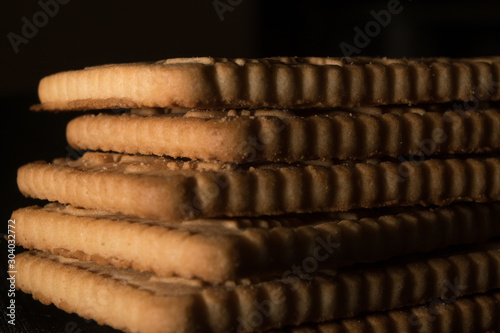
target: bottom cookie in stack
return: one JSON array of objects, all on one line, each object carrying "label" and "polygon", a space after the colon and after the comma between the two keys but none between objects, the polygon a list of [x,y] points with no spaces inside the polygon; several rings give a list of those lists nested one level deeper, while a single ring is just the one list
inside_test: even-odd
[{"label": "bottom cookie in stack", "polygon": [[[90,261],[80,261],[38,251],[31,251],[20,254],[15,265],[18,272],[17,286],[45,304],[51,303],[68,312],[75,312],[86,318],[92,318],[100,323],[131,332],[209,332],[258,331],[287,326],[351,318],[366,312],[383,311],[430,302],[437,299],[446,299],[487,292],[500,287],[500,241],[494,240],[485,244],[449,248],[425,254],[401,257],[373,264],[356,265],[338,271],[320,270],[303,277],[268,274],[231,281],[216,285],[199,280],[157,276],[152,273],[102,266]],[[498,319],[489,316],[498,306],[496,293],[478,296],[479,307],[475,308],[478,319],[458,328],[456,332],[472,332],[478,328],[488,330],[498,328]],[[398,323],[403,327],[411,327],[411,321],[423,311],[417,308],[366,316],[366,320],[384,323],[384,318],[408,317],[408,323]],[[470,304],[465,297],[462,302],[454,304],[456,311],[440,308],[440,323]],[[321,324],[318,329],[348,325],[356,325],[356,321],[344,321]],[[398,328],[386,323],[392,329]]]}]

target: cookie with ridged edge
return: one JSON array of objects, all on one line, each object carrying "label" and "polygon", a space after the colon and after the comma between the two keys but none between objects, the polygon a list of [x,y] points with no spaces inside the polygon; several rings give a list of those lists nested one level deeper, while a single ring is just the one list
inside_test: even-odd
[{"label": "cookie with ridged edge", "polygon": [[363,108],[332,111],[309,111],[297,112],[273,110],[188,111],[184,114],[171,114],[144,116],[129,114],[116,115],[102,114],[77,117],[68,123],[66,134],[69,144],[76,149],[110,151],[132,154],[155,155],[230,162],[285,161],[290,162],[321,159],[361,159],[384,156],[433,155],[441,153],[480,153],[500,150],[500,109],[492,108],[470,111],[454,111],[449,109],[434,111],[435,106],[422,107],[380,108]]},{"label": "cookie with ridged edge", "polygon": [[266,164],[240,165],[219,162],[183,161],[160,157],[88,152],[77,160],[57,159],[52,163],[40,162],[30,163],[19,168],[17,181],[20,191],[27,196],[70,204],[80,207],[106,210],[146,218],[158,219],[166,222],[199,217],[275,215],[289,213],[345,211],[356,208],[370,208],[395,205],[406,206],[419,204],[426,205],[444,205],[456,201],[475,201],[482,202],[500,200],[500,157],[444,158],[401,162],[372,160],[361,162],[345,161],[341,163],[321,162],[294,165],[273,163]]},{"label": "cookie with ridged edge", "polygon": [[41,104],[34,106],[33,110],[75,110],[143,107],[226,108],[263,108],[344,107],[433,102],[439,103],[453,101],[500,100],[500,57],[488,57],[464,59],[436,58],[396,59],[362,57],[346,58],[305,58],[283,57],[259,59],[235,59],[202,57],[161,60],[157,62],[104,65],[50,75],[40,81],[38,92]]},{"label": "cookie with ridged edge", "polygon": [[435,332],[446,333],[489,333],[500,332],[500,289],[489,292],[458,298],[454,296],[443,299],[437,299],[426,304],[383,312],[371,313],[354,318],[318,324],[305,325],[278,330],[272,330],[267,333],[350,333],[354,332],[361,333],[431,333]]},{"label": "cookie with ridged edge", "polygon": [[43,208],[34,206],[16,210],[12,216],[16,223],[16,244],[31,249],[36,249],[82,260],[91,260],[103,264],[151,271],[160,276],[174,275],[217,283],[276,270],[285,270],[291,266],[316,260],[318,267],[332,269],[362,262],[373,262],[395,256],[416,252],[423,252],[451,245],[480,242],[500,235],[500,203],[483,204],[468,203],[436,208],[380,209],[354,212],[253,218],[215,219],[201,219],[168,224],[95,210],[88,210],[57,204],[49,204]]},{"label": "cookie with ridged edge", "polygon": [[37,251],[25,252],[16,256],[16,287],[28,293],[45,304],[53,303],[64,311],[76,313],[85,318],[93,318],[99,323],[131,332],[219,332],[252,331],[353,317],[363,312],[388,310],[411,305],[422,304],[437,298],[456,297],[493,290],[500,287],[500,243],[493,242],[485,245],[451,250],[370,265],[355,266],[339,272],[304,270],[295,273],[289,272],[281,275],[239,280],[216,286],[199,281],[179,278],[161,278],[149,273],[98,265],[92,262],[83,262]]}]

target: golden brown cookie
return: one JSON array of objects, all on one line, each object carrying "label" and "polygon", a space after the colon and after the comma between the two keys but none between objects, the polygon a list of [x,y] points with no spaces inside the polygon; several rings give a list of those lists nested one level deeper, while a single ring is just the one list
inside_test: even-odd
[{"label": "golden brown cookie", "polygon": [[88,210],[57,204],[49,204],[42,208],[34,206],[16,210],[11,217],[16,221],[16,243],[26,248],[41,250],[82,260],[91,260],[103,264],[152,271],[161,276],[177,275],[187,278],[199,278],[206,281],[217,283],[276,270],[285,270],[294,265],[306,271],[312,268],[333,269],[363,262],[371,262],[415,252],[423,252],[451,245],[480,242],[500,235],[500,203],[483,204],[467,203],[437,208],[389,209],[327,214],[308,214],[270,218],[199,219],[168,224],[95,210]]},{"label": "golden brown cookie", "polygon": [[81,116],[69,122],[67,129],[67,138],[70,145],[77,149],[109,151],[133,154],[137,153],[229,162],[284,161],[290,162],[321,159],[363,159],[373,157],[407,155],[433,155],[441,153],[476,153],[500,150],[500,109],[492,108],[469,111],[454,111],[449,109],[434,111],[436,106],[421,107],[346,109],[342,111],[310,111],[296,112],[271,110],[189,111],[184,114],[172,114],[140,116],[132,114],[112,115],[106,114]]},{"label": "golden brown cookie", "polygon": [[365,105],[410,104],[418,103],[481,100],[499,100],[500,57],[490,57],[463,59],[438,58],[396,59],[360,57],[354,58],[284,58],[250,59],[203,58],[171,59],[148,63],[116,64],[93,67],[54,74],[42,79],[38,90],[41,104],[34,107],[35,110],[74,110],[143,107],[226,108],[254,108],[349,107]]},{"label": "golden brown cookie", "polygon": [[29,163],[18,170],[18,186],[22,193],[29,196],[91,209],[101,209],[140,217],[172,221],[199,217],[275,215],[290,213],[342,211],[357,208],[369,208],[394,205],[443,205],[456,201],[475,201],[482,202],[500,200],[500,157],[446,158],[421,161],[408,161],[400,163],[387,161],[345,162],[338,164],[327,162],[294,165],[280,164],[235,165],[215,162],[183,161],[151,156],[136,156],[94,152],[85,154],[80,160],[57,159],[51,164],[44,162]]},{"label": "golden brown cookie", "polygon": [[364,266],[357,266],[337,273],[321,271],[300,276],[288,272],[282,275],[251,280],[246,279],[215,286],[196,280],[177,278],[161,278],[149,273],[98,265],[92,262],[83,262],[37,251],[24,252],[16,257],[16,287],[28,293],[45,304],[53,304],[67,312],[74,312],[85,318],[93,318],[99,323],[127,331],[140,332],[225,332],[252,331],[353,317],[363,312],[388,310],[410,305],[421,304],[439,298],[455,297],[484,292],[500,287],[500,243],[494,242],[485,245],[458,249]]}]

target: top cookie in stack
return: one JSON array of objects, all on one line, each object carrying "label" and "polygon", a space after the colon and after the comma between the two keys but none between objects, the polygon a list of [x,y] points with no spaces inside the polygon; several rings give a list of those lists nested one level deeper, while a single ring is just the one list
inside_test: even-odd
[{"label": "top cookie in stack", "polygon": [[198,58],[165,60],[154,63],[140,63],[92,67],[82,70],[59,73],[42,79],[39,87],[40,105],[35,106],[34,110],[80,110],[118,108],[154,107],[165,108],[195,108],[199,109],[345,107],[397,104],[436,103],[474,100],[480,96],[493,100],[500,100],[500,91],[497,84],[500,73],[500,57],[490,57],[466,59],[426,58],[414,60],[358,57],[346,60],[337,58],[284,58],[250,59]]},{"label": "top cookie in stack", "polygon": [[[25,195],[57,202],[43,207],[30,207],[16,211],[19,245],[53,254],[34,253],[22,256],[17,270],[27,272],[20,278],[20,288],[63,308],[131,332],[160,331],[144,312],[144,306],[167,312],[183,304],[175,318],[157,320],[175,331],[205,330],[220,331],[235,328],[257,330],[351,317],[365,311],[381,311],[430,301],[441,283],[418,286],[402,275],[395,279],[410,283],[404,287],[388,282],[386,292],[368,303],[345,300],[334,292],[345,282],[353,295],[361,295],[363,290],[377,290],[375,279],[395,281],[390,272],[403,270],[406,261],[416,264],[410,275],[429,271],[452,280],[452,273],[444,266],[426,263],[455,256],[453,251],[367,267],[352,268],[363,276],[356,279],[348,265],[376,262],[400,255],[428,251],[453,245],[482,242],[499,235],[500,185],[500,110],[494,102],[500,100],[500,57],[461,59],[436,58],[394,59],[364,58],[171,59],[159,62],[101,66],[55,74],[41,80],[39,88],[40,104],[32,108],[38,111],[101,110],[100,115],[86,114],[73,119],[67,126],[68,143],[76,149],[91,150],[76,160],[65,158],[23,165],[18,171],[18,186]],[[60,292],[36,283],[34,277],[38,267],[63,287],[71,281],[90,280],[86,294],[101,294],[95,287],[105,286],[125,299],[127,294],[113,283],[114,277],[135,290],[129,294],[142,300],[147,299],[135,289],[140,280],[155,299],[128,314],[114,315],[124,304],[101,299],[106,305],[78,302],[66,288]],[[500,278],[482,279],[471,271],[466,281],[479,281],[458,296],[500,288]],[[263,303],[273,304],[259,326],[250,322]],[[285,274],[292,267],[305,263],[315,282],[299,274]],[[386,295],[415,288],[424,294],[391,298]],[[464,251],[477,253],[500,253],[496,245]],[[193,296],[189,307],[179,294]],[[495,271],[494,262],[485,261],[482,266]],[[301,297],[307,297],[310,306],[300,307]],[[288,303],[275,300],[277,294],[286,296]],[[150,248],[142,250],[145,234]],[[343,269],[338,279],[331,269]],[[461,263],[459,271],[469,271]],[[105,269],[96,264],[115,266]],[[48,230],[39,230],[42,222]]]}]

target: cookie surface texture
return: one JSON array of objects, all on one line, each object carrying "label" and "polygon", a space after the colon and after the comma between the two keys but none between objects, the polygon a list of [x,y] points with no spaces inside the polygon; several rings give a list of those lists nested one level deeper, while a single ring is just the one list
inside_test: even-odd
[{"label": "cookie surface texture", "polygon": [[345,211],[351,209],[398,205],[444,205],[456,201],[473,201],[482,202],[500,200],[500,157],[431,159],[423,161],[408,161],[400,163],[386,161],[346,162],[340,164],[322,163],[294,165],[262,164],[253,166],[197,161],[180,161],[166,158],[89,152],[76,161],[68,159],[57,159],[51,164],[44,162],[33,162],[18,169],[18,186],[22,193],[29,196],[86,208],[106,210],[140,217],[171,221],[200,217],[276,215],[286,213]]},{"label": "cookie surface texture", "polygon": [[431,333],[435,332],[446,333],[474,333],[478,332],[491,333],[500,331],[500,320],[498,316],[500,312],[500,290],[471,296],[456,298],[451,291],[445,299],[437,299],[427,304],[379,313],[363,315],[352,319],[346,319],[333,322],[293,327],[286,329],[269,331],[269,333],[349,333],[353,332],[364,333],[398,333],[402,332],[413,333]]},{"label": "cookie surface texture", "polygon": [[[273,278],[229,282],[222,286],[207,285],[198,280],[191,280],[176,278],[160,278],[148,273],[140,273],[133,270],[117,269],[107,266],[100,266],[92,262],[82,262],[36,251],[21,253],[16,258],[16,286],[46,304],[52,303],[68,312],[75,312],[85,318],[93,318],[99,323],[134,332],[190,332],[209,331],[214,332],[263,330],[283,325],[291,325],[353,317],[362,312],[388,310],[400,307],[425,303],[442,296],[447,287],[447,283],[456,283],[455,297],[488,291],[500,287],[500,244],[493,242],[485,245],[444,251],[425,257],[410,257],[358,269],[345,270],[337,273],[327,272],[308,273],[306,277],[287,274]],[[266,314],[262,313],[263,303]]]},{"label": "cookie surface texture", "polygon": [[500,203],[483,204],[465,203],[438,208],[394,209],[324,214],[307,214],[284,217],[216,219],[201,219],[168,224],[95,210],[88,210],[57,204],[49,204],[43,208],[34,206],[17,210],[12,216],[16,223],[17,244],[29,249],[37,249],[64,256],[119,267],[132,267],[137,270],[151,271],[160,276],[181,276],[185,278],[196,278],[215,283],[287,269],[293,265],[301,265],[313,260],[320,269],[334,269],[358,263],[373,262],[392,257],[417,252],[424,252],[452,245],[481,242],[493,237],[500,237]]},{"label": "cookie surface texture", "polygon": [[171,59],[148,63],[116,64],[92,67],[80,70],[57,73],[41,79],[38,91],[41,104],[34,106],[33,110],[73,110],[148,107],[189,108],[263,108],[346,107],[396,104],[437,103],[454,101],[491,100],[500,100],[499,78],[500,68],[500,57],[490,57],[463,59],[438,58],[396,59],[360,57],[350,58],[283,58],[260,59],[193,58],[187,59]]},{"label": "cookie surface texture", "polygon": [[306,111],[298,112],[270,110],[190,111],[183,113],[146,116],[131,114],[114,115],[106,114],[81,116],[70,121],[67,127],[67,138],[70,145],[77,149],[109,151],[132,154],[156,155],[228,162],[258,162],[262,161],[291,162],[310,160],[355,159],[359,160],[373,157],[418,155],[429,156],[439,154],[492,152],[500,150],[500,109],[493,108],[465,111],[456,111],[449,108],[427,107],[360,108],[331,111]]}]

